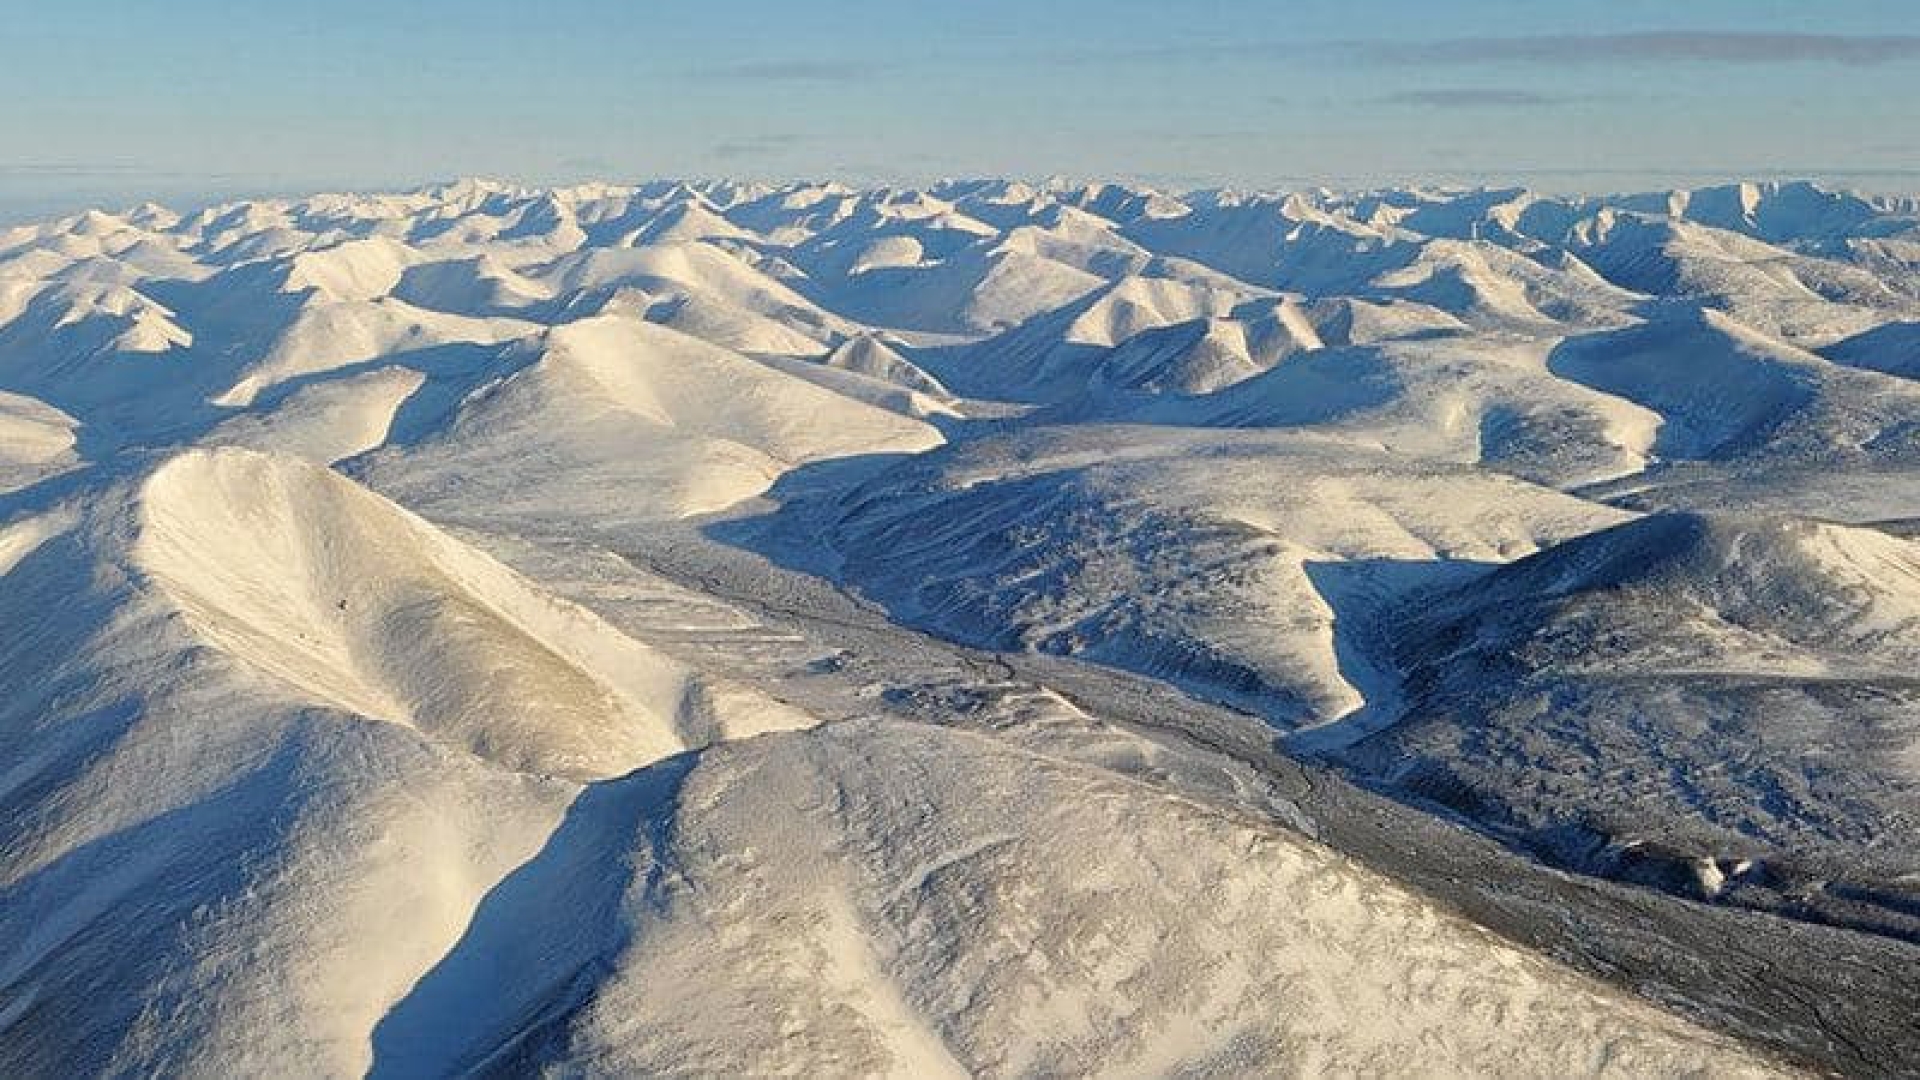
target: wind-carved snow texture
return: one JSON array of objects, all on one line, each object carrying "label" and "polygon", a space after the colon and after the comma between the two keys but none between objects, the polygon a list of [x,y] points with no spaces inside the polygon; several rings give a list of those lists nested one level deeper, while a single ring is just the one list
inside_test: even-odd
[{"label": "wind-carved snow texture", "polygon": [[1920,203],[1773,184],[1581,200],[1509,190],[1256,194],[960,182],[919,190],[712,183],[532,190],[472,181],[415,192],[96,213],[0,233],[0,1046],[4,1075],[846,1074],[1661,1075],[1920,1070],[1920,681]]}]

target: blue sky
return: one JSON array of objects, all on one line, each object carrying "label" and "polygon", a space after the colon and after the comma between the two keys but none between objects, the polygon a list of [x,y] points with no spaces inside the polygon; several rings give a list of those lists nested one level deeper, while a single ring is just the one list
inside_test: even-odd
[{"label": "blue sky", "polygon": [[948,175],[1119,177],[1176,185],[1376,184],[1415,179],[1510,180],[1561,190],[1629,188],[1734,176],[1807,175],[1879,190],[1920,190],[1920,19],[1913,0],[1457,0],[1037,0],[615,3],[611,0],[226,2],[222,0],[0,0],[0,214],[151,195],[180,202],[215,195],[412,184],[476,173],[532,182],[718,175],[908,181]]}]

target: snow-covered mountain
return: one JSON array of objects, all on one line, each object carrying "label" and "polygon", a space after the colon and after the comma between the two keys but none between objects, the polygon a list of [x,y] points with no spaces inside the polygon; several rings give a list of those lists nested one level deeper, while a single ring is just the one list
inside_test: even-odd
[{"label": "snow-covered mountain", "polygon": [[953,180],[919,190],[712,182],[536,189],[470,180],[411,192],[101,212],[0,232],[0,970],[0,1074],[870,1074],[1713,1075],[1920,1070],[1920,681],[1920,203],[1784,183],[1576,199],[1510,189],[1263,193]]}]

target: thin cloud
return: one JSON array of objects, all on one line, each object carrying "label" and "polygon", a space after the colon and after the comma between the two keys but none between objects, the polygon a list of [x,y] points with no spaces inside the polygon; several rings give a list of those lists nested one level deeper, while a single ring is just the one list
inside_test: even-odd
[{"label": "thin cloud", "polygon": [[1516,88],[1484,88],[1447,88],[1398,91],[1373,99],[1380,104],[1440,109],[1463,109],[1539,108],[1558,106],[1572,102],[1572,98]]},{"label": "thin cloud", "polygon": [[784,152],[807,141],[807,136],[791,133],[774,133],[737,137],[723,141],[710,148],[709,154],[715,158],[732,159],[759,157]]},{"label": "thin cloud", "polygon": [[69,162],[17,162],[13,163],[0,163],[0,176],[73,177],[104,176],[151,175],[151,171],[132,165],[120,164]]},{"label": "thin cloud", "polygon": [[1555,65],[1688,64],[1751,65],[1793,63],[1840,65],[1876,65],[1920,60],[1920,34],[1855,35],[1751,31],[1679,30],[1586,34],[1552,34],[1521,36],[1480,36],[1429,39],[1255,40],[1189,41],[1122,50],[1066,50],[1042,55],[1051,62],[1066,65],[1108,65],[1119,63],[1306,62],[1329,61],[1401,65],[1461,65],[1495,63]]},{"label": "thin cloud", "polygon": [[280,177],[274,173],[221,170],[196,171],[131,163],[46,161],[0,162],[0,181],[57,181],[75,183],[123,182],[130,180],[166,183],[185,181],[211,183],[249,182]]},{"label": "thin cloud", "polygon": [[1136,133],[1139,137],[1162,143],[1197,145],[1243,145],[1251,141],[1265,138],[1268,133],[1252,130],[1206,131],[1156,129]]},{"label": "thin cloud", "polygon": [[1870,65],[1920,59],[1920,35],[1867,35],[1726,31],[1647,31],[1610,34],[1577,34],[1453,38],[1422,42],[1356,42],[1353,47],[1362,57],[1381,63],[1432,64],[1520,63],[1529,64],[1608,64],[1670,62],[1737,64],[1813,63],[1851,65]]},{"label": "thin cloud", "polygon": [[706,79],[763,82],[815,83],[826,84],[864,81],[883,74],[885,69],[875,65],[836,61],[778,60],[774,61],[751,61],[696,69],[693,74]]}]

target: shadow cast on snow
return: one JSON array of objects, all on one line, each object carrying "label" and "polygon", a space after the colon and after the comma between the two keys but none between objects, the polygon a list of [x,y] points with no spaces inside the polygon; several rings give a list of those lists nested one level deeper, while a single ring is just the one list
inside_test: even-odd
[{"label": "shadow cast on snow", "polygon": [[[575,799],[540,851],[497,883],[479,903],[461,939],[389,1011],[374,1029],[372,1077],[405,1077],[493,1071],[523,1072],[564,1036],[568,1020],[612,974],[614,961],[634,933],[629,905],[636,894],[650,898],[664,870],[663,856],[681,786],[699,754],[687,751],[618,778],[588,785]],[[484,1033],[498,1041],[474,1043],[474,1033]],[[626,859],[608,859],[608,852],[630,852]]]}]

